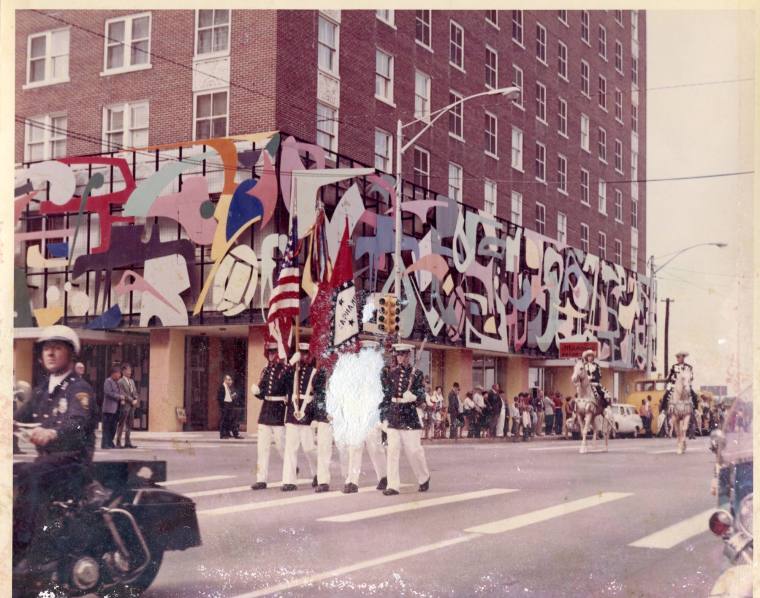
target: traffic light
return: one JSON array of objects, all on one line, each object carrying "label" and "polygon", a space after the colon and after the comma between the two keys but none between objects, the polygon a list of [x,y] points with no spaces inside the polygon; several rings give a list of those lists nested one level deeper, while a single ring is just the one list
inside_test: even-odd
[{"label": "traffic light", "polygon": [[385,334],[393,334],[399,331],[400,310],[395,295],[388,294],[380,297],[378,301],[379,306],[378,310],[377,321],[378,329]]}]

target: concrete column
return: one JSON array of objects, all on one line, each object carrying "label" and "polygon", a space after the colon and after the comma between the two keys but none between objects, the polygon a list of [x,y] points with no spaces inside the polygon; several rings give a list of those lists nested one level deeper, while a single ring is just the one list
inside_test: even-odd
[{"label": "concrete column", "polygon": [[220,412],[217,400],[217,393],[223,377],[222,366],[223,357],[221,349],[221,339],[218,337],[209,337],[208,393],[207,410],[208,430],[217,430],[219,426]]},{"label": "concrete column", "polygon": [[266,365],[266,358],[264,354],[264,344],[266,328],[262,326],[255,327],[251,325],[248,332],[247,363],[247,384],[248,388],[244,389],[246,398],[247,422],[247,433],[253,433],[257,431],[257,425],[259,414],[261,410],[262,402],[251,394],[250,390],[251,384],[258,384],[262,371]]},{"label": "concrete column", "polygon": [[462,400],[464,397],[465,393],[471,390],[473,382],[472,377],[472,350],[462,349],[460,350],[447,350],[443,351],[444,361],[444,381],[443,386],[446,391],[450,390],[454,382],[458,382],[460,385]]},{"label": "concrete column", "polygon": [[528,391],[528,379],[529,359],[515,356],[511,356],[505,360],[507,365],[506,372],[506,381],[503,387],[506,396],[512,398],[521,392]]},{"label": "concrete column", "polygon": [[13,360],[13,366],[17,380],[25,381],[32,385],[33,381],[34,339],[13,339],[13,346],[14,353]]},{"label": "concrete column", "polygon": [[150,360],[149,413],[148,430],[159,432],[174,432],[182,430],[182,423],[177,419],[176,408],[184,406],[185,350],[185,332],[168,329],[150,330]]}]

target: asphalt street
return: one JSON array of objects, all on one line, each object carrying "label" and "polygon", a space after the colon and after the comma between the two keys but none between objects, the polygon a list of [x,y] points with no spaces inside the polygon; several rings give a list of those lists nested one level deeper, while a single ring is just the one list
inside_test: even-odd
[{"label": "asphalt street", "polygon": [[709,494],[712,460],[705,437],[689,442],[686,455],[676,455],[674,439],[620,439],[611,441],[609,451],[579,455],[577,441],[461,441],[456,444],[425,444],[432,479],[429,493],[420,493],[402,453],[402,495],[388,498],[374,489],[376,480],[366,453],[359,494],[344,495],[336,451],[333,459],[331,493],[314,494],[303,455],[298,492],[282,493],[279,488],[281,460],[273,449],[270,470],[274,481],[266,491],[250,491],[256,466],[256,445],[251,442],[211,440],[141,442],[137,450],[98,451],[95,459],[159,459],[168,461],[168,487],[196,500],[204,545],[187,551],[167,553],[157,580],[144,596],[148,598],[291,596],[585,596],[620,597],[706,596],[724,566],[721,542],[707,530],[707,520],[716,500]]}]

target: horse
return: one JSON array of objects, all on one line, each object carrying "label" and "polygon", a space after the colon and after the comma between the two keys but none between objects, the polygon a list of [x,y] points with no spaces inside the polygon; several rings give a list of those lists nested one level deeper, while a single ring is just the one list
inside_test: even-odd
[{"label": "horse", "polygon": [[575,414],[581,424],[581,441],[580,454],[587,453],[587,436],[590,426],[593,430],[592,449],[596,449],[597,431],[601,431],[604,441],[604,451],[608,451],[608,442],[610,427],[606,414],[601,410],[601,406],[594,394],[589,377],[584,368],[582,361],[577,361],[571,379],[576,388],[577,394],[575,401]]},{"label": "horse", "polygon": [[686,449],[686,435],[693,409],[691,397],[691,386],[686,374],[682,372],[678,376],[675,383],[668,409],[668,414],[670,418],[671,429],[675,430],[677,438],[677,454],[683,454]]}]

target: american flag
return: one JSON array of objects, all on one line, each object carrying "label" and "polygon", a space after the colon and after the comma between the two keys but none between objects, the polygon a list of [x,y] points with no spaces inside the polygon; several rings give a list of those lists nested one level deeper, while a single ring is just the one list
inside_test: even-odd
[{"label": "american flag", "polygon": [[270,297],[267,321],[270,339],[278,342],[278,350],[280,357],[284,359],[287,355],[286,345],[290,345],[289,341],[292,323],[292,319],[300,314],[299,300],[300,286],[300,275],[297,260],[299,247],[298,236],[297,218],[293,214],[288,242],[281,262],[277,284]]}]

